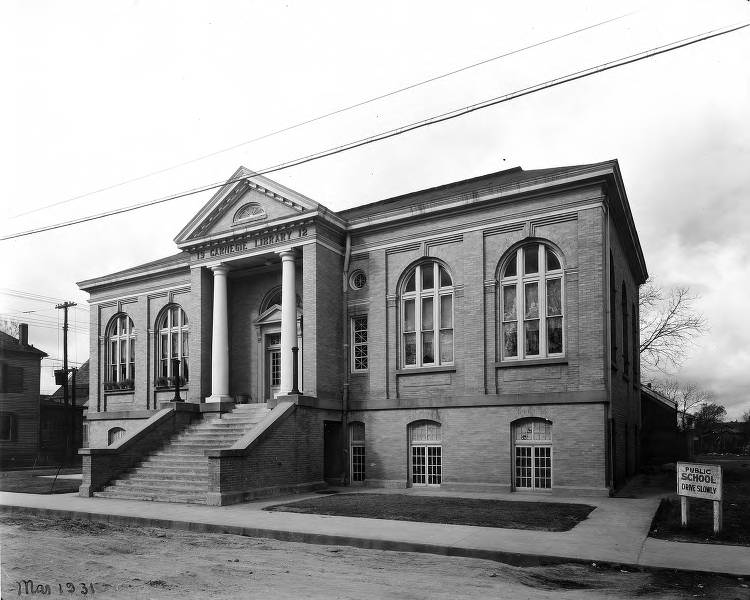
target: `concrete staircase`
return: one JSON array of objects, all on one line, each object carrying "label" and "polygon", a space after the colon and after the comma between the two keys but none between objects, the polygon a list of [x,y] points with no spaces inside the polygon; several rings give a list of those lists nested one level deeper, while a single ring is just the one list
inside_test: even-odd
[{"label": "concrete staircase", "polygon": [[203,454],[205,450],[228,448],[256,426],[270,411],[265,404],[238,404],[230,413],[216,414],[206,414],[201,420],[175,436],[160,450],[151,455],[137,466],[99,492],[94,492],[94,496],[99,497],[189,503],[206,503],[206,494],[208,490],[208,458]]}]

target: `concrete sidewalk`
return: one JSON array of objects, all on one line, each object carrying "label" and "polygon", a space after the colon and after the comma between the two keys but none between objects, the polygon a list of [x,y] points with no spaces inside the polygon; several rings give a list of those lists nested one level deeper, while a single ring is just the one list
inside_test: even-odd
[{"label": "concrete sidewalk", "polygon": [[0,511],[5,514],[28,513],[103,520],[111,522],[217,533],[228,533],[298,542],[341,545],[388,550],[421,552],[488,559],[519,565],[543,564],[564,561],[609,563],[640,568],[661,568],[718,573],[739,576],[750,576],[750,547],[670,542],[647,537],[650,524],[659,502],[657,498],[640,499],[618,498],[542,498],[526,495],[434,493],[366,489],[370,493],[410,493],[513,500],[569,502],[596,506],[588,518],[567,532],[548,532],[277,512],[263,511],[266,506],[320,496],[316,494],[297,495],[222,507],[211,507],[200,505],[80,497],[75,494],[41,495],[0,492]]}]

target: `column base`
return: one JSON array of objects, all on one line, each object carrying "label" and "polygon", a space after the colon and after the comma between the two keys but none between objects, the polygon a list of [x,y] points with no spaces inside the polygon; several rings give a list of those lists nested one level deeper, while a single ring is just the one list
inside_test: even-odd
[{"label": "column base", "polygon": [[234,402],[234,397],[227,395],[213,395],[205,398],[205,402]]}]

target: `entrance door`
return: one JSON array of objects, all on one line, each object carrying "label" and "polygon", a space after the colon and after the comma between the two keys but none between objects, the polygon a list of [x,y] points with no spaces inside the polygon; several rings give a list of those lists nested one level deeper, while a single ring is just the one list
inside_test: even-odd
[{"label": "entrance door", "polygon": [[329,482],[334,484],[338,484],[342,483],[344,471],[344,465],[342,453],[342,422],[324,421],[324,479]]},{"label": "entrance door", "polygon": [[265,357],[266,363],[265,371],[266,375],[266,400],[274,399],[280,390],[281,378],[281,349],[280,345],[281,339],[281,334],[277,332],[265,335],[266,345]]}]

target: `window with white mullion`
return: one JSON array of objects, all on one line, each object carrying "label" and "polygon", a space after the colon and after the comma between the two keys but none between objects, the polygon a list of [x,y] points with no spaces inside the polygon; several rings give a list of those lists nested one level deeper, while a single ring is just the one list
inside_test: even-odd
[{"label": "window with white mullion", "polygon": [[[187,382],[189,372],[188,365],[189,337],[188,320],[184,311],[177,304],[166,308],[159,321],[158,328],[159,377],[169,378],[179,375]],[[173,360],[180,360],[178,373],[174,373]]]},{"label": "window with white mullion", "polygon": [[120,383],[133,380],[135,375],[135,329],[132,321],[126,314],[119,314],[112,321],[108,328],[106,339],[107,343],[107,382],[112,383]]},{"label": "window with white mullion", "polygon": [[441,292],[439,296],[439,307],[436,305],[436,322],[439,326],[439,344],[440,362],[444,364],[452,363],[454,359],[453,352],[453,337],[454,309],[453,296],[452,292]]},{"label": "window with white mullion", "polygon": [[352,352],[351,361],[352,371],[357,372],[367,371],[369,366],[368,337],[368,318],[367,315],[351,318]]},{"label": "window with white mullion", "polygon": [[500,281],[500,312],[501,360],[513,360],[563,355],[563,344],[563,291],[561,262],[545,244],[533,243],[518,248],[506,263]]},{"label": "window with white mullion", "polygon": [[409,274],[403,287],[401,298],[402,345],[403,365],[407,367],[432,366],[453,363],[454,358],[453,345],[453,330],[454,316],[452,279],[445,268],[436,261],[418,264]]}]

